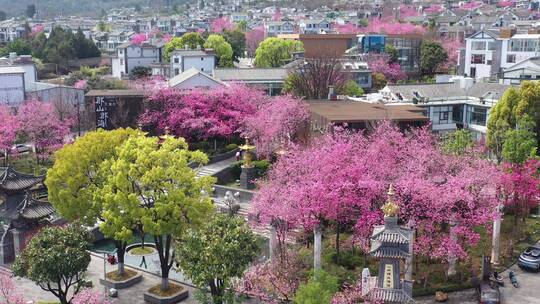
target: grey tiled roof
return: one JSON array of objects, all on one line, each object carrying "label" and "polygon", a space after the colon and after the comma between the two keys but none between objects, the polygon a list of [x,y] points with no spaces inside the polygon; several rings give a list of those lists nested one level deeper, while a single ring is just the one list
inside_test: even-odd
[{"label": "grey tiled roof", "polygon": [[402,290],[400,289],[372,288],[366,296],[366,298],[373,300],[381,300],[385,303],[405,303],[403,304],[415,303],[413,299]]},{"label": "grey tiled roof", "polygon": [[47,195],[44,195],[37,197],[31,194],[26,194],[25,198],[21,203],[18,208],[18,214],[21,218],[32,220],[44,218],[50,216],[56,212],[55,208],[45,199]]},{"label": "grey tiled roof", "polygon": [[505,90],[511,86],[507,85],[495,83],[474,83],[471,88],[467,91],[461,88],[459,82],[452,82],[450,83],[419,84],[389,85],[386,87],[393,93],[400,93],[406,100],[412,100],[414,96],[412,92],[418,92],[420,96],[433,100],[454,97],[466,96],[480,98],[490,91],[492,96],[502,96]]},{"label": "grey tiled roof", "polygon": [[3,190],[7,192],[14,192],[26,190],[39,183],[44,180],[44,176],[36,176],[24,174],[16,171],[10,167],[0,167],[0,190]]},{"label": "grey tiled roof", "polygon": [[370,251],[370,255],[371,255],[378,258],[385,258],[404,259],[410,256],[409,253],[408,253],[404,251],[399,248],[390,247],[386,247],[382,245],[379,245],[379,246],[375,248]]},{"label": "grey tiled roof", "polygon": [[236,69],[233,68],[229,69],[215,69],[213,75],[217,79],[224,81],[243,81],[247,82],[254,81],[284,81],[288,74],[288,70],[283,68],[258,68]]}]

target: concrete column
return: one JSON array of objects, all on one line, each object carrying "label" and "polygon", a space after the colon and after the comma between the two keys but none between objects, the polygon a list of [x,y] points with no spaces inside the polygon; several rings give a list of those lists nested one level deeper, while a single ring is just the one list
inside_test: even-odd
[{"label": "concrete column", "polygon": [[22,238],[23,236],[22,232],[17,229],[12,229],[11,231],[13,238],[13,242],[14,252],[15,256],[19,255],[20,252],[22,248],[21,247],[23,246],[23,242]]},{"label": "concrete column", "polygon": [[270,230],[269,249],[270,259],[271,261],[274,260],[276,251],[278,246],[277,237],[277,231],[275,226],[271,224],[270,226]]},{"label": "concrete column", "polygon": [[317,225],[314,230],[314,268],[315,270],[319,270],[321,269],[321,265],[322,245],[322,233],[320,225]]},{"label": "concrete column", "polygon": [[500,250],[500,241],[501,219],[502,215],[501,211],[501,207],[500,204],[497,208],[497,213],[496,218],[493,223],[492,247],[491,256],[491,263],[494,265],[499,265],[500,261],[499,262]]},{"label": "concrete column", "polygon": [[[449,267],[447,273],[448,277],[456,275],[456,269],[457,259],[455,255],[455,253],[451,253],[450,257],[449,258]],[[456,224],[455,222],[451,222],[450,234],[450,238],[452,242],[456,242],[457,241],[457,237],[455,233],[454,228]]]},{"label": "concrete column", "polygon": [[410,256],[405,260],[405,280],[408,281],[412,281],[413,279],[413,268],[414,248],[414,237],[415,233],[412,229],[409,234],[410,243],[409,244],[409,252]]}]

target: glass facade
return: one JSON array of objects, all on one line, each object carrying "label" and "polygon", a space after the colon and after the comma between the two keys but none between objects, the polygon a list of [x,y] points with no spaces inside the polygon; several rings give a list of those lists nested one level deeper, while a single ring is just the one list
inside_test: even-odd
[{"label": "glass facade", "polygon": [[487,109],[483,107],[482,107],[467,105],[466,119],[466,123],[468,124],[472,124],[482,126],[486,126],[487,116]]},{"label": "glass facade", "polygon": [[508,51],[517,52],[534,52],[537,50],[538,46],[538,40],[534,39],[514,39],[509,41],[508,46]]},{"label": "glass facade", "polygon": [[415,71],[418,69],[420,60],[420,50],[421,46],[422,38],[408,37],[387,37],[387,44],[390,44],[394,46],[398,52],[399,56],[398,57],[399,62],[403,70],[408,71]]},{"label": "glass facade", "polygon": [[385,48],[385,43],[386,37],[383,35],[369,35],[361,38],[362,39],[361,44],[363,53],[383,53]]}]

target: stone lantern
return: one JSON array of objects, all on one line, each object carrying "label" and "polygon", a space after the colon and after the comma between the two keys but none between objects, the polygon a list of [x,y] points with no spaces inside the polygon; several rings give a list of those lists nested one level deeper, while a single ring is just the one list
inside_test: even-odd
[{"label": "stone lantern", "polygon": [[414,303],[412,296],[412,286],[413,282],[409,280],[402,280],[400,273],[401,267],[405,260],[410,260],[412,257],[411,246],[413,231],[414,230],[398,225],[399,206],[393,201],[394,191],[391,185],[388,192],[388,198],[387,202],[382,208],[384,215],[384,225],[375,226],[371,238],[371,249],[369,253],[374,257],[380,259],[378,277],[372,278],[372,285],[364,296],[367,299],[395,304],[402,303]]},{"label": "stone lantern", "polygon": [[242,171],[240,177],[240,185],[242,188],[250,190],[255,188],[255,182],[254,184],[255,174],[255,169],[252,162],[253,155],[253,151],[255,148],[255,146],[251,145],[247,137],[245,144],[239,147],[243,154],[243,163],[241,167]]}]

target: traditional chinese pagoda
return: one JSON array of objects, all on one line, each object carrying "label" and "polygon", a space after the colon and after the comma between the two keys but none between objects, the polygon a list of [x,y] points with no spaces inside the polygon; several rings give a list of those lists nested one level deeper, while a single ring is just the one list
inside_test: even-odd
[{"label": "traditional chinese pagoda", "polygon": [[41,227],[48,225],[55,214],[55,209],[47,200],[47,194],[46,189],[43,183],[45,177],[25,174],[16,171],[10,167],[0,167],[0,264],[8,264],[14,261],[15,257],[24,247],[32,235],[38,231]]},{"label": "traditional chinese pagoda", "polygon": [[412,287],[413,281],[401,280],[401,266],[406,259],[411,259],[410,244],[412,240],[412,229],[398,225],[399,206],[393,202],[393,198],[394,192],[392,186],[390,186],[387,203],[382,208],[384,215],[384,225],[375,226],[371,238],[371,247],[370,254],[375,257],[380,259],[378,277],[373,278],[374,283],[365,296],[366,299],[394,304],[401,303],[414,303],[412,296]]}]

